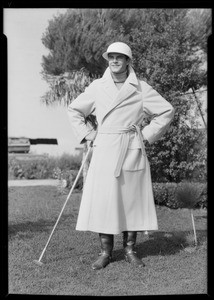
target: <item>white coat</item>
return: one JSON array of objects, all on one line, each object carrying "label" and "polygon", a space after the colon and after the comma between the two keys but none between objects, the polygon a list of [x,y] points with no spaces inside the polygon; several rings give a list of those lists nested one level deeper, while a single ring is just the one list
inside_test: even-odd
[{"label": "white coat", "polygon": [[[132,67],[129,67],[129,75],[121,89],[117,90],[110,73],[111,69],[107,68],[102,78],[93,81],[90,86],[69,105],[68,110],[69,118],[74,132],[79,142],[84,142],[86,135],[93,131],[92,127],[85,123],[85,117],[92,113],[96,114],[98,125],[97,134],[93,144],[93,153],[83,191],[76,228],[77,230],[90,231],[109,234],[118,234],[124,231],[158,230],[158,226],[153,194],[149,162],[146,155],[143,140],[146,139],[150,143],[157,141],[166,131],[174,115],[173,106],[168,102],[149,85],[145,82],[138,80]],[[145,113],[152,116],[151,122],[143,128],[141,127]]]}]

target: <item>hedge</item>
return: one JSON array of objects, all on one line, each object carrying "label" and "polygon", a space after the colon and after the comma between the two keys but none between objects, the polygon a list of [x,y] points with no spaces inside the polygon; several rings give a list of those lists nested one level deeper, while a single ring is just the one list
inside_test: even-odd
[{"label": "hedge", "polygon": [[[10,158],[8,164],[8,171],[9,179],[47,179],[51,178],[55,179],[64,180],[66,189],[70,189],[75,179],[78,172],[79,167],[81,163],[81,156],[77,157],[70,155],[64,155],[59,158],[55,158],[51,157],[44,159],[37,159],[29,161],[18,160],[14,158]],[[194,195],[198,198],[194,206],[196,208],[207,208],[207,183],[188,182],[188,189],[185,182],[177,183],[164,182],[166,183],[153,183],[153,189],[155,204],[157,205],[161,205],[176,209],[176,208],[183,207],[183,203],[179,203],[177,195],[180,187],[183,185],[182,193],[185,193],[186,188],[186,194],[185,198],[188,199],[189,195]],[[81,191],[83,187],[83,179],[82,174],[77,182],[76,189]],[[192,188],[193,193],[190,192]]]},{"label": "hedge", "polygon": [[[179,202],[178,197],[179,188],[182,188],[182,191],[185,192],[187,182],[182,182],[180,183],[153,183],[153,187],[154,199],[156,205],[170,207],[168,208],[175,209],[185,207],[185,204]],[[207,183],[196,183],[188,182],[188,188],[186,191],[188,197],[189,190],[192,189],[193,194],[198,198],[193,200],[194,204],[192,208],[207,208]],[[66,173],[63,177],[67,181],[66,189],[70,189],[76,177],[78,170],[74,170]],[[81,191],[83,187],[83,178],[81,175],[75,188]],[[189,206],[189,201],[187,205]]]},{"label": "hedge", "polygon": [[23,160],[25,159],[18,159],[15,157],[9,157],[8,162],[8,175],[9,179],[61,179],[60,177],[62,172],[70,170],[78,170],[80,166],[81,162],[81,156],[76,156],[70,155],[65,153],[59,157],[48,157],[34,158]]},{"label": "hedge", "polygon": [[[182,182],[180,183],[153,183],[153,189],[155,204],[162,206],[161,205],[171,208],[176,209],[181,207],[181,204],[179,203],[177,195],[178,189],[180,187],[183,185],[185,189],[186,182]],[[201,183],[189,182],[190,187],[194,190],[197,195],[198,200],[196,202],[193,208],[207,208],[207,184],[205,183]],[[187,193],[189,192],[188,190]]]}]

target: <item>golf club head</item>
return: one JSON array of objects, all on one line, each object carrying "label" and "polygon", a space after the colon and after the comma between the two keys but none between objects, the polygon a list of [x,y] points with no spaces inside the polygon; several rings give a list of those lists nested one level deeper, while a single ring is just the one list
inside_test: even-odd
[{"label": "golf club head", "polygon": [[32,261],[39,266],[42,266],[44,264],[42,262],[38,260],[36,260]]}]

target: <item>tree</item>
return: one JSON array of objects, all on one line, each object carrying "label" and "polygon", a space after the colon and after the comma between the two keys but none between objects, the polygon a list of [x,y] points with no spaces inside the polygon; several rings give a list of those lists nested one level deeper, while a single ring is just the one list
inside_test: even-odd
[{"label": "tree", "polygon": [[[162,181],[164,177],[169,181],[180,181],[182,172],[186,176],[191,176],[191,169],[195,168],[193,159],[197,159],[199,155],[196,150],[198,141],[200,135],[196,129],[196,124],[192,122],[191,129],[187,126],[188,112],[191,108],[192,102],[187,100],[183,95],[191,89],[196,91],[202,86],[206,86],[206,66],[204,67],[206,59],[205,47],[206,41],[205,37],[208,33],[210,27],[209,10],[204,10],[203,15],[200,20],[206,20],[206,24],[200,21],[200,29],[204,37],[197,40],[197,36],[194,32],[192,24],[196,21],[196,16],[190,9],[73,9],[67,11],[65,15],[60,15],[51,20],[42,40],[45,46],[50,50],[50,54],[43,58],[43,77],[50,75],[63,81],[67,73],[75,74],[75,70],[83,68],[87,71],[88,78],[82,87],[78,78],[71,88],[69,84],[60,86],[66,87],[63,93],[68,96],[63,103],[68,104],[90,81],[102,75],[106,65],[100,54],[105,51],[108,44],[118,40],[126,42],[132,47],[134,59],[133,66],[139,77],[148,82],[176,108],[176,113],[170,130],[163,138],[148,149],[148,154],[151,158],[151,167],[153,176]],[[56,88],[51,87],[53,101],[61,101],[62,97],[58,94],[59,86],[55,80]]]},{"label": "tree", "polygon": [[191,35],[191,42],[192,46],[200,49],[204,51],[204,53],[207,53],[207,41],[209,36],[211,35],[212,31],[211,22],[212,24],[212,16],[211,9],[192,9],[190,10],[189,10],[187,15],[188,19],[188,30],[190,31]]},{"label": "tree", "polygon": [[50,22],[48,27],[42,38],[42,43],[50,50],[50,54],[47,57],[43,56],[43,61],[42,65],[44,72],[48,74],[57,75],[83,68],[87,69],[92,74],[101,75],[107,66],[104,61],[101,55],[106,49],[107,45],[116,40],[121,39],[131,31],[131,28],[136,27],[140,16],[136,9],[68,9],[67,12],[56,17]]},{"label": "tree", "polygon": [[187,10],[163,9],[158,10],[154,9],[147,12],[145,22],[140,28],[133,29],[132,33],[133,41],[131,45],[134,53],[134,67],[138,74],[151,85],[176,108],[175,117],[171,126],[170,130],[166,135],[147,150],[150,159],[152,175],[155,181],[163,181],[163,180],[180,182],[183,178],[193,178],[193,174],[196,174],[195,170],[206,166],[204,159],[204,155],[201,154],[202,149],[198,150],[198,144],[203,133],[198,131],[196,122],[192,121],[190,128],[187,124],[189,117],[188,113],[194,104],[194,101],[189,101],[183,96],[189,89],[196,90],[205,85],[207,79],[206,68],[202,67],[205,57],[196,55],[198,50],[195,45],[191,40],[191,33],[188,29],[189,25]]}]

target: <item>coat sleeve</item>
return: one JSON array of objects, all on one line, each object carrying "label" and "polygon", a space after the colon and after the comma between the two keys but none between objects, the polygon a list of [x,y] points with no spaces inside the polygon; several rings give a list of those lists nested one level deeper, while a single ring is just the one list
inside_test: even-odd
[{"label": "coat sleeve", "polygon": [[160,139],[167,130],[174,116],[174,109],[171,104],[167,101],[155,90],[151,86],[145,82],[141,82],[144,114],[145,113],[151,117],[151,122],[142,129],[143,138],[147,140],[150,144]]},{"label": "coat sleeve", "polygon": [[72,102],[68,107],[68,115],[71,126],[76,137],[80,144],[86,142],[85,138],[90,132],[94,131],[93,127],[88,122],[87,124],[85,120],[87,116],[95,112],[95,99],[94,94],[95,96],[94,86],[93,81],[90,86],[86,88],[84,92],[81,94],[74,100]]}]

